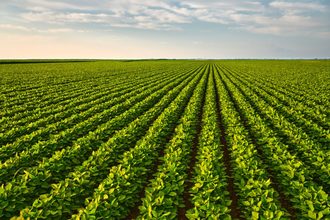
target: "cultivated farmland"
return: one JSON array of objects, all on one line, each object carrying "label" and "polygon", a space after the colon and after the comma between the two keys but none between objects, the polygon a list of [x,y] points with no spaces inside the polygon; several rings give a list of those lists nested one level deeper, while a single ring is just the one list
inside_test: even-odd
[{"label": "cultivated farmland", "polygon": [[48,62],[2,62],[0,66],[0,219],[326,219],[330,219],[330,98],[330,61],[314,60],[271,61],[267,60],[160,61],[114,61],[70,62],[66,61]]}]

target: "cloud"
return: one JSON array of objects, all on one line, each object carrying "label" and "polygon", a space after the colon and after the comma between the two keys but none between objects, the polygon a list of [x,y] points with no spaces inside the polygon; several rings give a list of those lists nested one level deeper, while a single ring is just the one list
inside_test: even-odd
[{"label": "cloud", "polygon": [[18,25],[8,24],[0,24],[0,30],[2,29],[13,30],[26,31],[30,31],[30,29],[26,27]]},{"label": "cloud", "polygon": [[22,9],[18,16],[25,22],[47,24],[61,26],[69,25],[94,24],[101,29],[110,27],[133,28],[153,30],[183,30],[186,24],[192,24],[197,21],[222,25],[231,29],[238,29],[260,34],[273,34],[277,35],[284,34],[298,35],[311,33],[320,34],[328,31],[329,23],[324,17],[329,11],[328,6],[316,1],[299,1],[293,2],[277,1],[273,1],[269,3],[262,1],[252,1],[236,0],[228,1],[220,0],[216,1],[210,0],[184,0],[180,1],[176,0],[165,0],[161,1],[151,0],[101,0],[97,1],[77,0],[61,0],[57,1],[43,0],[25,0],[21,1],[15,0],[10,4]]},{"label": "cloud", "polygon": [[51,29],[41,30],[37,30],[37,32],[44,33],[78,33],[76,32],[80,33],[84,33],[89,31],[76,29],[68,28],[49,28]]},{"label": "cloud", "polygon": [[50,28],[42,29],[27,27],[18,25],[6,24],[0,24],[0,30],[4,30],[19,31],[34,33],[48,33],[52,34],[57,33],[75,33],[77,32],[82,33],[87,32],[86,30],[82,30],[69,28]]},{"label": "cloud", "polygon": [[194,1],[184,2],[183,4],[188,6],[195,18],[202,21],[222,24],[232,29],[243,30],[259,34],[284,35],[324,35],[324,29],[329,29],[329,22],[321,16],[330,12],[328,7],[316,2],[301,2],[289,3],[281,1],[273,1],[268,4],[254,1],[240,1],[236,0],[224,2],[225,1],[200,1],[196,0]]},{"label": "cloud", "polygon": [[240,21],[242,25],[239,27],[254,33],[265,34],[279,35],[283,36],[294,35],[305,35],[318,34],[318,31],[322,30],[324,26],[323,24],[308,16],[304,16],[291,14],[287,14],[274,18],[270,17],[258,16],[251,17],[239,16],[235,19]]},{"label": "cloud", "polygon": [[21,5],[22,6],[28,10],[38,11],[55,10],[61,10],[65,9],[70,10],[89,10],[94,8],[87,5],[83,4],[78,4],[72,3],[75,1],[68,1],[62,0],[58,1],[44,0],[12,0],[13,4],[17,6]]},{"label": "cloud", "polygon": [[313,11],[317,11],[322,12],[326,10],[326,6],[322,5],[318,3],[312,2],[291,2],[277,1],[273,1],[275,2],[271,2],[270,5],[271,7],[276,8],[282,10],[288,11],[293,13],[296,12]]},{"label": "cloud", "polygon": [[29,1],[31,10],[23,13],[20,15],[25,21],[55,24],[76,23],[95,23],[113,26],[114,27],[129,27],[134,28],[168,30],[172,29],[175,30],[179,28],[174,25],[179,24],[190,23],[191,21],[189,17],[184,15],[184,9],[180,8],[156,1],[132,1],[134,0],[115,1],[94,6],[90,8],[88,7],[91,10],[83,10],[79,7],[79,11],[66,10],[58,10],[58,5],[47,4],[48,8],[41,11],[36,5],[32,4],[36,2],[36,0],[32,1]]},{"label": "cloud", "polygon": [[45,12],[30,12],[21,14],[22,18],[28,21],[35,22],[59,23],[61,24],[64,23],[103,23],[107,21],[110,17],[109,15],[102,13],[98,14],[86,13],[75,13],[77,12],[72,13],[68,12],[64,13],[58,12],[47,11]]}]

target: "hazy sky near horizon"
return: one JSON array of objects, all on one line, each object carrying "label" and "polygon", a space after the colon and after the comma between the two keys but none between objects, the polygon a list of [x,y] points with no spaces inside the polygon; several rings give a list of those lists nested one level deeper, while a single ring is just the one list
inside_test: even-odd
[{"label": "hazy sky near horizon", "polygon": [[60,0],[56,1],[48,0],[8,0],[0,2],[0,59],[25,58],[330,58],[330,0],[300,0],[294,1],[272,0],[233,0],[229,1],[221,0],[116,0]]}]

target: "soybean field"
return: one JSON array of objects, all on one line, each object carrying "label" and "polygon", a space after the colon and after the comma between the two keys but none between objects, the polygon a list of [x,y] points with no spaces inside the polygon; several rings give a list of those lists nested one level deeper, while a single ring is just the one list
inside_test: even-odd
[{"label": "soybean field", "polygon": [[0,219],[262,219],[330,219],[330,60],[124,60],[120,61],[86,60],[75,62],[65,60],[49,61],[0,61]]}]

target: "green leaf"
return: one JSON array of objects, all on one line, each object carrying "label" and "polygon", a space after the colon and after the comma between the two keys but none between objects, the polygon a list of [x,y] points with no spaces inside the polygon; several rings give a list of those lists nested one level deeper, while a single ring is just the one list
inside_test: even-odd
[{"label": "green leaf", "polygon": [[317,219],[316,213],[312,212],[314,211],[309,210],[308,213],[308,217],[312,219]]},{"label": "green leaf", "polygon": [[178,195],[177,194],[176,192],[172,192],[170,193],[169,194],[169,195],[174,197]]},{"label": "green leaf", "polygon": [[259,218],[259,213],[254,211],[252,213],[252,219],[254,220],[258,220]]}]

